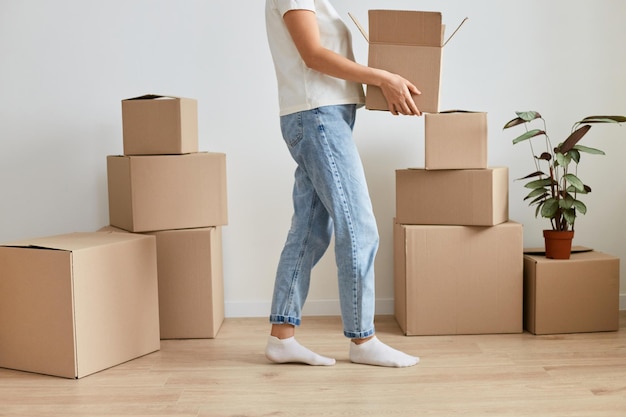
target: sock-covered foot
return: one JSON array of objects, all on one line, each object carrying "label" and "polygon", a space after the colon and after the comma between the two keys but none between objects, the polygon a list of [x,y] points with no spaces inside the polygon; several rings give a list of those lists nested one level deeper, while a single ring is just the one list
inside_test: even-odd
[{"label": "sock-covered foot", "polygon": [[265,352],[266,357],[271,361],[277,363],[302,363],[310,365],[320,365],[327,366],[335,364],[335,359],[326,357],[319,355],[298,343],[294,337],[284,339],[280,339],[273,336],[269,336]]},{"label": "sock-covered foot", "polygon": [[419,358],[409,355],[390,347],[379,340],[375,335],[373,338],[359,345],[353,342],[350,343],[350,360],[355,363],[392,367],[407,367],[415,365],[419,362]]}]

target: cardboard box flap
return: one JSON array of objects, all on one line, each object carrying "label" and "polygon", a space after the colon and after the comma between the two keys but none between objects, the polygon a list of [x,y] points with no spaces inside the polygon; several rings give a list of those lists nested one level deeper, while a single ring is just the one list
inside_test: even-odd
[{"label": "cardboard box flap", "polygon": [[76,232],[76,233],[53,236],[31,239],[13,242],[2,245],[9,247],[26,247],[44,249],[57,250],[74,251],[92,247],[105,245],[135,238],[143,238],[142,235],[127,233],[129,234],[113,233],[109,234],[94,232]]},{"label": "cardboard box flap", "polygon": [[[531,248],[524,248],[523,252],[524,254],[533,255],[545,255],[545,248],[543,247],[536,247]],[[591,248],[586,247],[582,246],[573,246],[571,250],[572,253],[575,253],[590,252],[594,250]]]},{"label": "cardboard box flap", "polygon": [[438,12],[404,11],[388,10],[370,10],[368,14],[369,18],[369,35],[370,43],[378,43],[401,44],[429,46],[442,46],[443,42],[442,35],[442,14]]},{"label": "cardboard box flap", "polygon": [[369,35],[357,19],[350,12],[349,15],[368,43],[378,43],[402,45],[432,46],[441,47],[446,45],[468,19],[467,17],[461,22],[449,38],[444,42],[445,25],[442,24],[442,16],[440,12],[405,11],[397,10],[369,10]]},{"label": "cardboard box flap", "polygon": [[[470,168],[466,169],[463,169],[463,171],[485,171],[485,169],[481,168]],[[417,170],[422,171],[425,169],[422,167],[408,167],[405,169],[410,170]],[[492,170],[499,169],[508,168],[504,166],[494,166],[487,168]],[[543,250],[543,248],[540,249]],[[456,170],[459,171],[461,170]]]},{"label": "cardboard box flap", "polygon": [[440,111],[439,114],[445,114],[464,113],[484,113],[483,111],[473,110],[453,109],[448,110]]},{"label": "cardboard box flap", "polygon": [[180,97],[174,96],[159,95],[153,94],[145,94],[145,95],[124,99],[123,101],[144,100],[148,100],[167,99],[180,99]]}]

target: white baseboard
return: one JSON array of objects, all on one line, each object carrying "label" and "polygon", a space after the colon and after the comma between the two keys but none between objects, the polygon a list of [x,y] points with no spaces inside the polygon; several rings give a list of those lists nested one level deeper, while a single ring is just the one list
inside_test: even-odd
[{"label": "white baseboard", "polygon": [[[272,303],[268,302],[225,302],[225,316],[229,318],[262,317],[267,317]],[[303,316],[340,316],[339,300],[310,300],[305,305],[303,312]],[[376,302],[376,315],[394,315],[394,304],[393,299],[378,299]],[[619,303],[619,307],[620,311],[626,311],[626,293],[620,294]]]},{"label": "white baseboard", "polygon": [[[268,302],[225,302],[225,317],[230,318],[259,317],[265,317],[269,315],[271,304],[268,300]],[[303,309],[303,316],[341,316],[339,304],[339,300],[311,300],[307,301]],[[394,308],[393,299],[378,299],[376,302],[376,315],[390,315],[394,314]]]}]

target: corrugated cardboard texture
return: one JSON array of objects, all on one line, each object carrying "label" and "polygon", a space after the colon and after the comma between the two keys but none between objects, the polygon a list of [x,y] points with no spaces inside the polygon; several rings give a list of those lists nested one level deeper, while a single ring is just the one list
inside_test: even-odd
[{"label": "corrugated cardboard texture", "polygon": [[[412,96],[417,106],[420,111],[435,113],[439,111],[439,107],[441,76],[441,62],[442,48],[421,46],[399,45],[371,44],[369,49],[368,66],[386,70],[401,75],[415,84],[422,94]],[[369,110],[388,110],[388,103],[379,87],[367,85],[366,106]]]},{"label": "corrugated cardboard texture", "polygon": [[73,378],[77,375],[74,340],[72,256],[71,252],[36,248],[22,248],[0,247],[0,367]]},{"label": "corrugated cardboard texture", "polygon": [[487,112],[467,112],[456,111],[425,115],[425,169],[487,169],[488,157],[488,133]]},{"label": "corrugated cardboard texture", "polygon": [[221,227],[163,231],[151,233],[156,237],[159,285],[159,310],[161,339],[215,338],[224,319],[224,300]]},{"label": "corrugated cardboard texture", "polygon": [[122,115],[124,155],[178,154],[198,152],[198,134],[197,101],[194,99],[174,97],[154,96],[144,96],[122,101]]},{"label": "corrugated cardboard texture", "polygon": [[404,169],[396,171],[396,217],[398,223],[420,225],[451,225],[492,226],[508,221],[508,167],[495,167],[490,169],[444,170]]},{"label": "corrugated cardboard texture", "polygon": [[443,45],[442,32],[442,16],[440,12],[409,11],[395,10],[368,10],[369,28],[369,37],[370,43],[403,44],[408,45],[431,46],[435,46],[439,47]]},{"label": "corrugated cardboard texture", "polygon": [[227,224],[226,156],[222,153],[203,152],[183,155],[139,156],[108,156],[107,161],[109,200],[109,218],[110,225],[134,232],[140,232],[216,226]]},{"label": "corrugated cardboard texture", "polygon": [[522,310],[523,278],[522,254],[523,246],[522,226],[512,221],[492,227],[438,226],[418,226],[394,224],[394,238],[395,314],[399,324],[405,334],[412,335],[475,334],[498,333],[518,333],[522,331]]},{"label": "corrugated cardboard texture", "polygon": [[619,324],[619,258],[597,251],[572,253],[570,260],[560,260],[548,259],[540,255],[524,255],[524,328],[535,334],[550,334],[607,331],[617,331]]},{"label": "corrugated cardboard texture", "polygon": [[63,235],[30,240],[0,247],[0,340],[0,366],[15,369],[70,378],[79,378],[160,349],[159,339],[156,246],[154,237],[123,233],[102,233],[94,232]]}]

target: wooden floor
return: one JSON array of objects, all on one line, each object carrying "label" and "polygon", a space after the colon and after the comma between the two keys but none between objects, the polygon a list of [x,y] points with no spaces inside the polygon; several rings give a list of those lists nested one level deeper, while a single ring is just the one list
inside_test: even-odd
[{"label": "wooden floor", "polygon": [[506,335],[403,337],[393,317],[378,317],[377,322],[378,338],[391,345],[421,357],[421,363],[412,368],[392,369],[352,364],[348,360],[348,341],[342,337],[339,318],[306,318],[297,335],[301,342],[322,354],[337,357],[337,365],[330,367],[313,367],[301,365],[273,365],[262,355],[269,327],[265,319],[227,319],[216,339],[163,341],[160,351],[78,380],[73,380],[0,369],[0,416],[201,416],[205,417],[282,416],[434,416],[617,417],[626,416],[626,313],[622,312],[619,332],[537,336],[528,333]]}]

